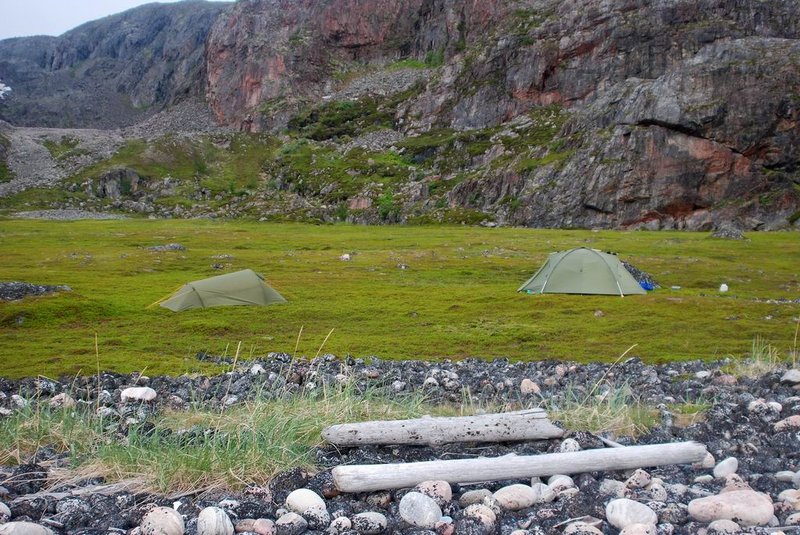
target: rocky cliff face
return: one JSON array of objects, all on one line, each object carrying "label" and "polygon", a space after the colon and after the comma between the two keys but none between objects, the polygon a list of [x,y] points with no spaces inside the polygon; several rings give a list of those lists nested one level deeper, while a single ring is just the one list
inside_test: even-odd
[{"label": "rocky cliff face", "polygon": [[[124,109],[128,120],[142,112],[113,100],[126,96],[132,105],[158,108],[201,91],[219,122],[253,134],[261,144],[257,169],[223,192],[211,163],[197,166],[209,177],[187,175],[183,189],[198,183],[217,203],[229,198],[221,215],[379,222],[480,221],[532,226],[578,226],[706,229],[725,225],[764,229],[796,226],[800,211],[800,5],[795,0],[242,0],[224,9],[206,3],[184,13],[178,7],[162,30],[144,31],[139,39],[110,26],[102,38],[66,36],[59,39],[37,38],[29,48],[14,40],[0,43],[14,60],[0,60],[0,78],[19,91],[2,70],[14,65],[41,65],[53,81],[79,68],[76,80],[62,87],[83,87],[94,68],[113,76],[115,89],[102,109]],[[66,120],[39,107],[41,99],[13,109],[16,117],[40,122]],[[175,61],[134,61],[140,41]],[[29,86],[16,82],[25,93],[42,95],[44,85],[28,75]],[[209,206],[197,205],[179,215],[208,215]],[[109,58],[126,57],[134,69],[108,63]],[[141,14],[158,18],[164,5]],[[190,155],[209,153],[194,146]]]},{"label": "rocky cliff face", "polygon": [[98,127],[107,128],[127,125],[188,97],[202,95],[205,90],[205,44],[211,24],[228,4],[191,1],[172,4],[151,4],[83,25],[58,37],[25,37],[0,41],[0,80],[13,88],[13,92],[0,109],[0,117],[16,125],[66,127]]}]

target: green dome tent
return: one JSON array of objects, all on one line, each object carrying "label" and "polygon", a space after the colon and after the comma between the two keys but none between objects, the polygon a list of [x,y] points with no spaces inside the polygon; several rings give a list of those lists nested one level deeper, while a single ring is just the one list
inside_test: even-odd
[{"label": "green dome tent", "polygon": [[186,284],[176,292],[158,302],[160,306],[176,312],[196,308],[205,308],[219,306],[250,305],[265,305],[286,302],[284,298],[267,284],[261,276],[250,269],[191,282]]},{"label": "green dome tent", "polygon": [[646,292],[615,255],[584,247],[550,254],[544,265],[527,281],[517,290],[521,292],[534,293],[592,294],[613,295],[647,294]]}]

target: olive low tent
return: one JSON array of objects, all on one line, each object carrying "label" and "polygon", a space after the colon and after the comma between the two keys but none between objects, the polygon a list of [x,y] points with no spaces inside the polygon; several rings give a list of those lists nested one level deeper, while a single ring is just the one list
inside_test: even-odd
[{"label": "olive low tent", "polygon": [[276,291],[267,285],[263,277],[250,269],[235,272],[187,283],[173,294],[158,302],[160,306],[176,312],[196,308],[204,308],[220,306],[253,305],[265,305],[287,301]]},{"label": "olive low tent", "polygon": [[584,247],[550,254],[546,262],[533,276],[520,287],[517,291],[537,294],[548,293],[616,295],[646,294],[646,292],[615,255]]}]

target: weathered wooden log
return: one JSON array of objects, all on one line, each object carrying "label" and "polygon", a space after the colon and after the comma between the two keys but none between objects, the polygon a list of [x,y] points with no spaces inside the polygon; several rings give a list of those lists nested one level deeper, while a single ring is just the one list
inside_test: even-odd
[{"label": "weathered wooden log", "polygon": [[460,417],[425,417],[416,419],[387,421],[375,421],[334,425],[326,428],[322,432],[322,437],[330,443],[339,446],[347,446],[393,444],[434,445],[457,442],[490,442],[517,441],[554,438],[562,436],[564,431],[550,423],[543,409],[529,409],[520,411]]},{"label": "weathered wooden log", "polygon": [[700,462],[707,453],[705,446],[695,442],[673,443],[590,450],[529,456],[509,455],[497,458],[484,458],[373,465],[341,465],[331,470],[335,485],[342,492],[362,492],[410,487],[427,480],[443,480],[453,483],[471,483],[563,474],[570,474],[597,471],[622,470],[673,464]]}]

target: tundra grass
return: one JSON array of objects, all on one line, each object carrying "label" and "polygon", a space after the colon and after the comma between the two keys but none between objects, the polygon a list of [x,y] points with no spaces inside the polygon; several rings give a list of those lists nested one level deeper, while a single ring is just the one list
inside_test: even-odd
[{"label": "tundra grass", "polygon": [[[65,222],[0,220],[1,279],[70,286],[74,291],[0,304],[0,375],[8,377],[93,373],[98,365],[93,336],[98,336],[99,367],[108,371],[176,374],[214,370],[214,366],[194,358],[200,350],[220,355],[241,342],[243,355],[263,355],[271,351],[293,352],[302,328],[297,354],[314,357],[329,331],[333,331],[322,352],[384,359],[509,358],[514,360],[561,359],[580,361],[612,361],[633,344],[638,344],[629,354],[649,362],[741,356],[749,353],[756,335],[785,355],[791,352],[800,305],[777,302],[800,296],[800,243],[797,233],[751,233],[747,241],[718,240],[704,233],[591,231],[461,227],[371,227],[172,220],[138,220]],[[653,275],[663,288],[643,296],[524,295],[515,290],[540,267],[549,252],[583,245],[618,252],[622,258]],[[190,281],[246,268],[260,272],[289,302],[267,307],[225,307],[174,313],[151,304]],[[145,247],[174,242],[184,244],[186,251],[152,252]],[[718,286],[727,282],[731,291],[720,295]],[[342,253],[351,253],[349,263],[338,260]]]},{"label": "tundra grass", "polygon": [[285,396],[278,399],[260,398],[221,412],[200,408],[161,415],[153,421],[155,426],[131,426],[123,443],[109,428],[109,423],[86,408],[52,409],[42,404],[19,410],[0,421],[0,465],[18,464],[24,462],[41,447],[48,447],[57,452],[69,452],[73,465],[67,473],[70,477],[101,476],[108,481],[137,481],[143,488],[163,492],[209,491],[224,488],[240,488],[246,485],[266,483],[279,472],[294,467],[314,468],[313,449],[321,443],[320,432],[324,427],[338,423],[380,419],[404,419],[439,413],[437,408],[424,404],[422,397],[413,395],[391,399],[376,391],[356,393],[350,384],[320,387],[319,392]]}]

